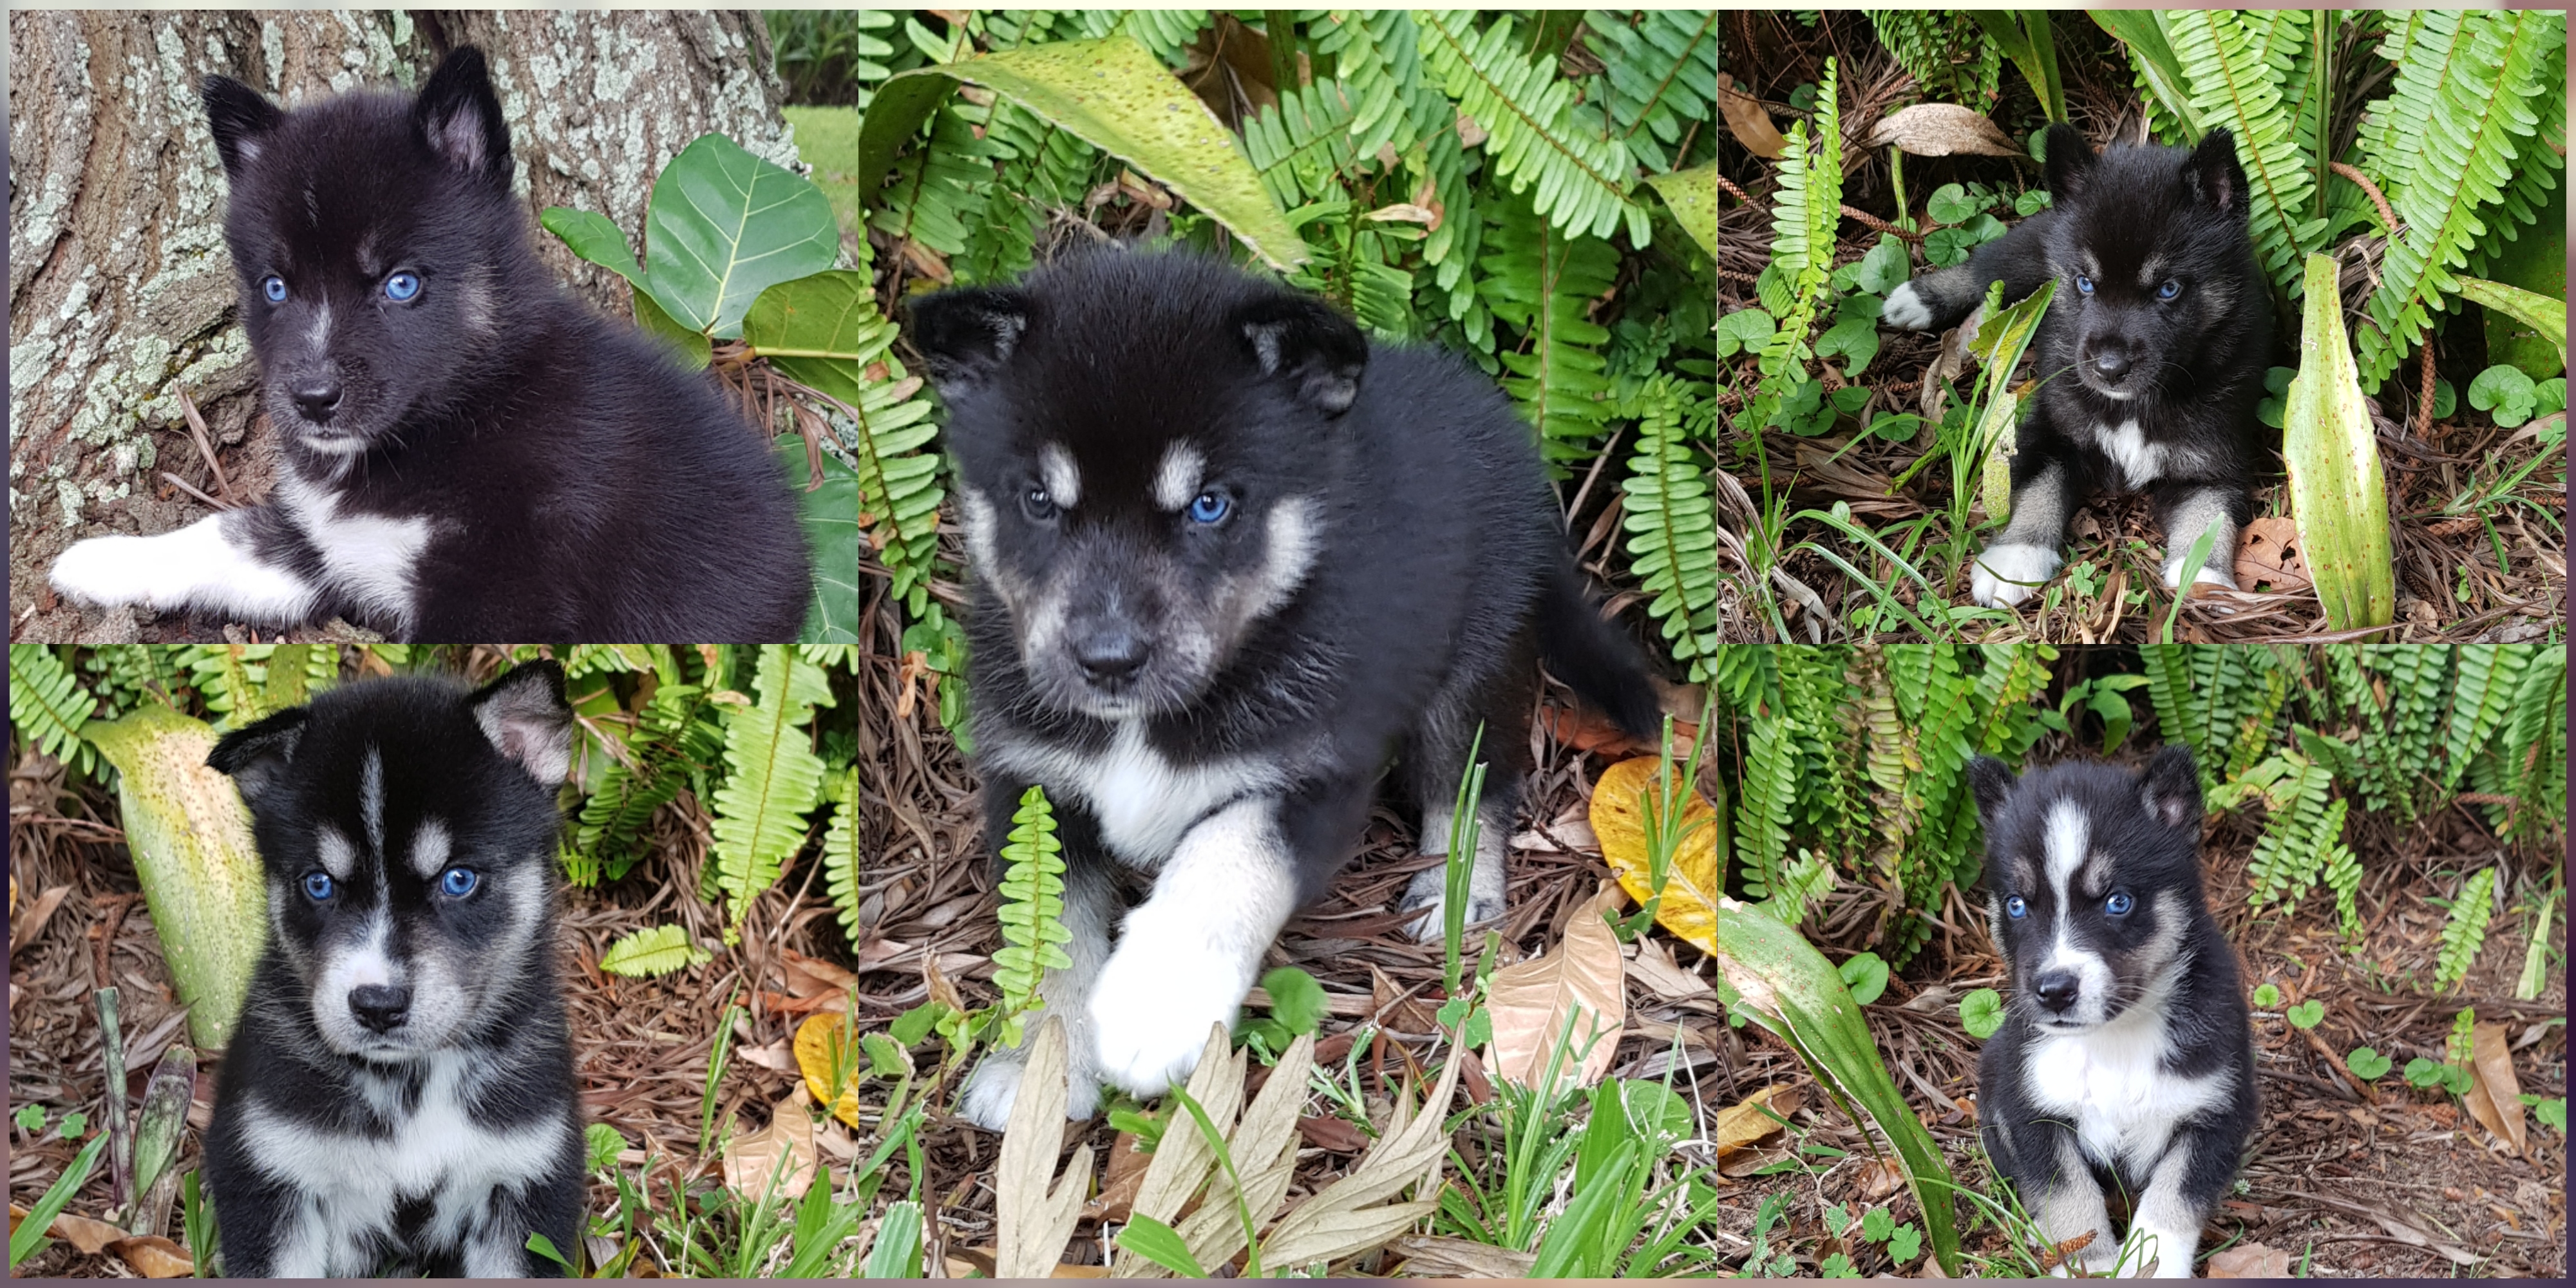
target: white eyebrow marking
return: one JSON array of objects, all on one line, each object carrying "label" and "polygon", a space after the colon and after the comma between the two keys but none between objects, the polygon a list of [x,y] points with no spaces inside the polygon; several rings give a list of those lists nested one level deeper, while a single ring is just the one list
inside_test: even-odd
[{"label": "white eyebrow marking", "polygon": [[325,870],[336,880],[347,880],[355,867],[355,851],[349,841],[335,828],[325,825],[317,831],[319,856]]},{"label": "white eyebrow marking", "polygon": [[1047,444],[1040,452],[1041,473],[1048,491],[1050,501],[1060,509],[1070,509],[1078,504],[1080,492],[1080,477],[1072,457],[1061,445]]},{"label": "white eyebrow marking", "polygon": [[434,878],[447,864],[451,849],[450,839],[444,825],[436,819],[424,819],[416,830],[413,838],[410,859],[414,871],[424,878]]},{"label": "white eyebrow marking", "polygon": [[1172,444],[1167,450],[1158,470],[1154,484],[1154,499],[1163,510],[1177,512],[1194,500],[1199,493],[1204,471],[1204,461],[1197,449],[1184,442]]}]

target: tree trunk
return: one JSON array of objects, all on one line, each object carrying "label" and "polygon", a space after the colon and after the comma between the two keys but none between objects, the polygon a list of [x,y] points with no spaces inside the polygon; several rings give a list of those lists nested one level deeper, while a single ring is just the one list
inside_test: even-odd
[{"label": "tree trunk", "polygon": [[[183,621],[140,622],[132,609],[101,613],[57,599],[44,572],[71,540],[98,533],[164,533],[205,515],[209,507],[163,479],[164,471],[229,504],[259,500],[273,475],[273,445],[256,409],[256,367],[237,321],[234,273],[220,234],[225,182],[196,92],[208,73],[231,75],[290,105],[360,86],[414,86],[456,45],[479,44],[490,59],[531,221],[547,205],[602,211],[638,251],[651,180],[686,143],[720,131],[761,156],[795,166],[764,23],[755,11],[542,11],[178,12],[27,10],[10,11],[10,633],[13,640],[88,641],[186,636]],[[605,313],[629,315],[626,284],[530,229],[552,271]],[[182,394],[201,410],[229,488],[220,488],[183,415]]]}]

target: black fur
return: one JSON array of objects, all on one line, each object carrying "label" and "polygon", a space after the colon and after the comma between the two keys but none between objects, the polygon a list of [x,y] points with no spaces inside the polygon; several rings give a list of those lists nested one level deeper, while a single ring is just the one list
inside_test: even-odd
[{"label": "black fur", "polygon": [[[571,1047],[556,968],[554,852],[561,821],[555,798],[572,731],[560,667],[537,661],[471,694],[449,682],[412,678],[353,683],[225,736],[208,763],[233,777],[250,806],[270,896],[269,934],[221,1068],[204,1163],[228,1276],[370,1275],[389,1268],[436,1275],[560,1275],[560,1266],[523,1248],[532,1232],[570,1254],[583,1207],[582,1138]],[[359,989],[337,998],[322,984],[367,947],[378,923],[387,973],[364,977],[396,1008],[387,1027],[358,1022]],[[477,883],[459,898],[410,865],[440,828],[449,866],[473,872]],[[346,873],[319,899],[304,884],[337,862]],[[472,1145],[454,1120],[491,1135]]]},{"label": "black fur", "polygon": [[[2203,566],[2232,584],[2234,536],[2251,519],[2250,481],[2260,468],[2256,412],[2273,346],[2273,302],[2251,238],[2243,176],[2229,131],[2213,130],[2194,148],[2114,146],[2097,155],[2075,128],[2057,124],[2046,134],[2047,176],[2054,205],[1976,250],[1967,264],[1919,277],[1890,296],[1885,316],[1892,324],[1944,330],[1961,322],[1999,279],[2008,303],[2055,279],[2056,293],[2032,348],[2041,385],[2020,427],[2012,466],[2013,520],[1999,541],[2058,549],[2066,519],[2096,489],[2147,491],[2172,548],[2166,576],[2200,530],[2200,517],[2176,512],[2197,497],[2204,512],[2223,511],[2230,526]],[[2117,449],[2105,433],[2131,422],[2151,455]],[[2168,281],[2180,288],[2171,301],[2158,296]]]},{"label": "black fur", "polygon": [[[1076,780],[1041,766],[1093,762],[1131,735],[1179,773],[1243,773],[1241,792],[1163,806],[1174,834],[1251,796],[1277,800],[1278,861],[1292,864],[1297,900],[1313,900],[1352,854],[1382,770],[1399,760],[1412,802],[1449,799],[1480,720],[1488,773],[1482,811],[1507,822],[1526,768],[1536,659],[1634,733],[1653,737],[1661,715],[1638,648],[1590,604],[1562,534],[1532,435],[1488,379],[1435,349],[1374,344],[1325,304],[1213,261],[1183,255],[1102,252],[1057,264],[1011,289],[942,292],[915,303],[910,331],[939,381],[971,530],[970,679],[989,844],[999,844],[1025,787],[1045,785],[1062,829],[1076,935],[1108,933],[1113,863],[1151,871],[1166,859],[1158,844],[1111,836]],[[1203,525],[1153,497],[1175,443],[1204,455],[1204,492],[1231,507],[1223,521]],[[1291,510],[1308,516],[1312,550],[1295,582],[1268,599],[1243,589],[1263,585]],[[1049,498],[1049,451],[1061,451],[1079,476],[1078,500],[1060,507]],[[1134,660],[1132,675],[1103,675],[1085,657]]]},{"label": "black fur", "polygon": [[[1977,1121],[1988,1156],[2052,1239],[2064,1240],[2093,1227],[2078,1209],[2099,1210],[2099,1194],[2124,1193],[2136,1199],[2135,1223],[2150,1226],[2160,1214],[2195,1238],[2235,1175],[2259,1117],[2249,1014],[2235,953],[2207,908],[2199,860],[2202,802],[2189,748],[2169,743],[2137,775],[2096,763],[2069,763],[2038,769],[2018,781],[2002,763],[1981,756],[1970,765],[1970,780],[1985,828],[1987,858],[1981,879],[1993,932],[2010,974],[2004,1025],[1986,1041],[1979,1064]],[[2088,858],[2072,876],[2064,935],[2075,952],[2096,956],[2109,967],[2104,1021],[2090,1030],[2063,1027],[2077,1011],[2049,1001],[2042,990],[2059,931],[2058,897],[2048,870],[2052,813],[2069,805],[2084,819]],[[2143,1033],[2154,1037],[2151,1086],[2184,1090],[2127,1090],[2131,1105],[2047,1103],[2040,1044],[2089,1043],[2097,1061]],[[2143,1104],[2156,1130],[2129,1142],[2085,1135],[2087,1126]],[[2106,1226],[2076,1260],[2107,1270],[2119,1248]],[[2135,902],[2130,912],[2112,916],[2105,901],[2122,894]],[[2179,1150],[2176,1175],[2158,1178]]]},{"label": "black fur", "polygon": [[[337,514],[426,518],[433,532],[416,565],[408,614],[334,573],[309,525],[276,503],[246,512],[239,530],[262,559],[329,588],[316,612],[348,611],[408,638],[427,640],[783,641],[795,638],[807,607],[810,572],[790,485],[761,438],[702,376],[683,371],[633,329],[604,321],[560,290],[528,244],[528,213],[512,194],[510,138],[479,51],[452,52],[415,96],[356,92],[283,113],[242,83],[213,76],[203,90],[208,117],[232,187],[225,234],[241,284],[241,317],[262,367],[266,407],[294,471],[337,500]],[[418,274],[419,295],[397,304],[382,289],[396,271]],[[339,401],[317,423],[309,394],[337,385]],[[261,284],[273,274],[288,284],[287,301],[270,303]],[[327,308],[326,344],[313,343]],[[316,451],[317,441],[362,451]]]}]

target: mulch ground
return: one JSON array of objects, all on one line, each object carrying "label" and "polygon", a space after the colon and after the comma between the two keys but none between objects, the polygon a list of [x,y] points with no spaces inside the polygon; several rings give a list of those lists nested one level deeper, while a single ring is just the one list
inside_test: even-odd
[{"label": "mulch ground", "polygon": [[[2528,919],[2498,916],[2481,959],[2457,996],[2430,997],[2413,982],[2430,975],[2444,913],[2426,900],[2451,889],[2456,872],[2493,862],[2498,847],[2466,809],[2413,830],[2359,830],[2367,943],[2353,956],[2336,951],[2330,901],[2312,899],[2293,917],[2246,914],[2243,870],[2256,830],[2233,818],[2216,826],[2207,847],[2214,899],[2256,982],[2327,1004],[2313,1043],[2271,1012],[2257,1020],[2264,1123],[2244,1179],[2209,1235],[2285,1249],[2317,1275],[2563,1275],[2566,1239],[2564,1136],[2532,1123],[2529,1157],[2513,1156],[2447,1098],[2384,1077],[2366,1100],[2340,1071],[2340,1052],[2368,1043],[2395,1060],[2438,1056],[2457,1007],[2511,1025],[2523,1091],[2556,1096],[2566,1087],[2564,971],[2532,1002],[2511,1001]],[[707,820],[685,804],[663,811],[656,856],[610,888],[572,892],[563,934],[586,1106],[625,1136],[657,1199],[718,1183],[697,1150],[707,1058],[727,1002],[744,1001],[717,1112],[755,1128],[798,1084],[786,1046],[801,1015],[775,1006],[790,951],[855,970],[860,1022],[879,1026],[943,986],[988,1001],[987,954],[999,941],[969,772],[928,710],[901,707],[901,668],[889,660],[866,675],[858,711],[873,870],[862,894],[859,940],[845,936],[808,861],[753,905],[740,949],[660,981],[605,977],[590,964],[616,935],[677,919],[703,944],[720,938],[713,913],[695,898]],[[23,910],[56,885],[68,890],[44,923],[12,925],[9,1100],[100,1116],[101,1056],[90,991],[104,977],[121,986],[133,1088],[181,1026],[109,798],[61,790],[61,769],[38,757],[11,767],[11,852]],[[1776,1083],[1803,1087],[1802,1141],[1852,1152],[1773,1176],[1737,1176],[1709,1234],[1727,1266],[1740,1265],[1760,1197],[1788,1193],[1787,1236],[1811,1271],[1828,1206],[1891,1202],[1900,1221],[1915,1215],[1849,1121],[1822,1104],[1792,1056],[1755,1028],[1731,1029],[1708,1003],[1665,1001],[1633,977],[1617,1076],[1664,1077],[1712,1111]],[[1364,1021],[1388,1034],[1361,1064],[1376,1094],[1434,1052],[1439,952],[1410,942],[1389,910],[1415,868],[1410,824],[1381,809],[1358,857],[1324,902],[1293,921],[1271,958],[1312,972],[1336,1000],[1323,1051],[1336,1062]],[[1976,914],[1954,897],[1931,944],[1866,1012],[1898,1083],[1966,1186],[1987,1184],[1974,1149],[1974,1045],[1958,1031],[1956,997],[2003,981]],[[1607,872],[1574,827],[1602,762],[1544,739],[1512,870],[1511,953],[1539,952]],[[991,1182],[999,1138],[938,1113],[927,1126],[920,1191],[940,1233],[931,1264],[993,1245]],[[75,1152],[60,1139],[14,1135],[10,1157],[11,1200],[32,1205]],[[1876,913],[1875,893],[1842,890],[1811,921],[1829,957],[1844,957]],[[1353,1165],[1356,1143],[1323,1127],[1309,1133],[1296,1193],[1308,1192]],[[23,1269],[33,1274],[122,1274],[122,1263],[57,1246]],[[1085,1221],[1067,1258],[1098,1263],[1100,1225]],[[70,1210],[103,1214],[105,1180],[92,1182]],[[1992,1223],[1969,1222],[1967,1247],[1998,1248]],[[1711,974],[1696,950],[1664,940],[1685,969]],[[1788,1138],[1725,1171],[1792,1156]],[[856,1143],[835,1128],[822,1145],[843,1160]],[[1385,1254],[1349,1267],[1367,1274],[1401,1269]],[[1855,1250],[1864,1274],[1888,1269],[1868,1247]],[[1106,1148],[1114,1137],[1097,1123],[1082,1139]],[[888,1191],[914,1187],[899,1158]],[[2527,863],[2518,882],[2546,879]]]}]

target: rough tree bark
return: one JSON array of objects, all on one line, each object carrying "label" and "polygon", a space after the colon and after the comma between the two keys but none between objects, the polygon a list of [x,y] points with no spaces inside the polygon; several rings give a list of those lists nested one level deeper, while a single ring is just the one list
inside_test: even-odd
[{"label": "rough tree bark", "polygon": [[[530,215],[549,204],[601,211],[637,243],[652,178],[690,140],[714,130],[775,161],[795,165],[765,24],[751,11],[475,11],[247,12],[31,11],[10,11],[10,632],[12,640],[97,641],[185,637],[189,623],[86,610],[52,595],[44,571],[72,539],[104,532],[163,533],[203,516],[208,507],[162,479],[164,471],[227,503],[259,500],[274,469],[264,420],[255,416],[256,368],[237,322],[233,272],[220,235],[224,182],[196,89],[207,73],[233,75],[289,105],[356,87],[416,85],[452,47],[479,44],[492,62]],[[532,229],[549,267],[605,312],[628,315],[625,284]],[[220,489],[182,414],[182,392],[202,410],[230,489]]]}]

